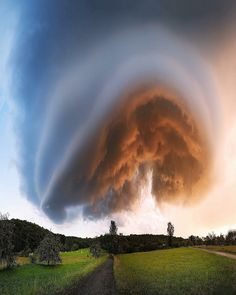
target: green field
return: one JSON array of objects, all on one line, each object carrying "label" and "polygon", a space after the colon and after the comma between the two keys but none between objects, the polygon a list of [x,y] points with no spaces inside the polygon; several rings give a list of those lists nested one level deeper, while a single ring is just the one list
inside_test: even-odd
[{"label": "green field", "polygon": [[227,253],[234,254],[236,255],[236,245],[231,245],[233,246],[209,246],[201,247],[201,248],[209,250],[223,252]]},{"label": "green field", "polygon": [[213,294],[218,295],[236,295],[236,261],[197,249],[185,248],[162,250],[130,254],[119,255],[116,257],[114,266],[117,289],[119,294],[146,294],[150,295],[154,294],[169,295],[209,295]]},{"label": "green field", "polygon": [[74,281],[90,272],[100,264],[105,261],[106,257],[105,255],[97,259],[90,257],[88,249],[81,249],[81,250],[72,252],[62,253],[61,255],[63,263],[62,265],[52,266],[48,266],[27,264],[28,259],[22,258],[18,258],[18,263],[24,265],[8,270],[0,270],[0,295],[23,295],[46,294],[53,294],[71,285]]}]

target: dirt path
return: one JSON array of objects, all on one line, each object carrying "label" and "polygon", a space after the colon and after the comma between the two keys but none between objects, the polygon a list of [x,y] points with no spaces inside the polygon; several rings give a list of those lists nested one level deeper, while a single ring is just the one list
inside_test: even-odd
[{"label": "dirt path", "polygon": [[113,270],[113,258],[108,258],[106,262],[100,266],[95,269],[92,273],[82,279],[69,290],[66,291],[61,294],[62,295],[114,295],[116,294],[115,289],[115,282]]},{"label": "dirt path", "polygon": [[224,252],[210,250],[202,248],[198,248],[198,249],[211,253],[222,256],[227,257],[231,259],[235,259],[236,261],[236,255]]}]

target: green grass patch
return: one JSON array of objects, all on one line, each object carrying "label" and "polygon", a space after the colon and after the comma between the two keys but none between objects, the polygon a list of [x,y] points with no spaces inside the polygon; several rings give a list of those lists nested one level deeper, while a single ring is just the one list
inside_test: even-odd
[{"label": "green grass patch", "polygon": [[234,254],[236,255],[236,245],[231,245],[233,246],[207,246],[201,247],[203,246],[199,247],[205,249],[209,250],[223,252],[227,253]]},{"label": "green grass patch", "polygon": [[17,259],[24,265],[8,270],[0,270],[0,295],[9,295],[18,294],[16,295],[54,294],[68,287],[80,278],[92,271],[99,265],[105,261],[107,256],[105,255],[97,259],[90,256],[88,249],[82,249],[80,250],[61,254],[63,264],[60,265],[50,266],[27,264],[27,259]]},{"label": "green grass patch", "polygon": [[160,250],[156,251],[119,255],[115,258],[115,266],[114,264],[116,283],[119,294],[124,294],[173,295],[231,295],[236,294],[236,261],[210,253],[196,249],[186,248],[180,248],[178,249]]}]

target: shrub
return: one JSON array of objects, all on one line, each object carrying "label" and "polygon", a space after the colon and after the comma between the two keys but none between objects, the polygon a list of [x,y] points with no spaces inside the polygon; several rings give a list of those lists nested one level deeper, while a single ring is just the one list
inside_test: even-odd
[{"label": "shrub", "polygon": [[7,268],[11,267],[15,264],[15,260],[13,250],[14,247],[12,242],[13,236],[13,225],[8,219],[8,214],[4,214],[6,215],[0,213],[0,263],[4,265],[5,264]]},{"label": "shrub", "polygon": [[29,256],[30,261],[33,265],[34,263],[35,265],[37,258],[35,253],[30,253]]},{"label": "shrub", "polygon": [[99,244],[94,244],[90,246],[90,253],[91,253],[93,257],[98,258],[101,254],[101,248]]}]

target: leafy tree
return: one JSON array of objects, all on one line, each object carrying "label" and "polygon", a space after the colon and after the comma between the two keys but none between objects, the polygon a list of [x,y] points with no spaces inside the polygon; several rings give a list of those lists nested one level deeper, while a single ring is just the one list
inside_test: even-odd
[{"label": "leafy tree", "polygon": [[41,242],[38,249],[39,259],[40,262],[46,262],[48,266],[49,264],[54,265],[58,263],[61,263],[60,252],[61,245],[60,244],[59,237],[57,236],[55,236],[51,233],[50,233],[45,236],[45,237]]},{"label": "leafy tree", "polygon": [[90,247],[90,253],[91,253],[93,257],[98,258],[101,254],[101,249],[100,244],[96,243],[97,244],[92,244]]},{"label": "leafy tree", "polygon": [[202,245],[203,244],[203,240],[198,236],[191,235],[190,237],[189,235],[188,241],[189,239],[189,243],[187,244],[192,245]]},{"label": "leafy tree", "polygon": [[14,252],[21,253],[19,254],[28,256],[29,252],[34,252],[38,247],[40,243],[49,231],[38,225],[24,220],[15,219],[11,219],[10,222],[14,224],[13,233],[13,238]]},{"label": "leafy tree", "polygon": [[208,236],[211,242],[211,245],[216,245],[217,243],[216,244],[217,238],[216,240],[216,235],[213,231],[212,233],[209,233]]},{"label": "leafy tree", "polygon": [[71,251],[77,251],[79,249],[79,245],[76,243],[74,243],[71,248]]},{"label": "leafy tree", "polygon": [[101,242],[101,244],[102,248],[108,251],[109,253],[116,254],[119,252],[119,237],[117,234],[118,228],[115,222],[116,221],[111,220],[109,231],[109,234],[106,234],[100,238]]},{"label": "leafy tree", "polygon": [[2,264],[6,264],[7,269],[15,264],[15,262],[13,250],[14,247],[12,242],[13,236],[13,225],[8,219],[8,214],[1,214],[0,212],[0,263]]},{"label": "leafy tree", "polygon": [[189,236],[189,240],[191,245],[196,245],[196,237],[194,235],[190,235],[192,236]]},{"label": "leafy tree", "polygon": [[168,240],[170,248],[172,246],[172,242],[174,233],[174,227],[172,223],[170,222],[168,222],[167,228]]},{"label": "leafy tree", "polygon": [[231,245],[236,244],[236,230],[229,230],[226,236],[226,241],[228,245]]},{"label": "leafy tree", "polygon": [[120,253],[119,250],[119,240],[120,240],[118,235],[105,234],[105,235],[100,237],[101,245],[101,247],[105,250],[106,250],[110,253],[115,254]]},{"label": "leafy tree", "polygon": [[217,239],[216,243],[218,245],[225,245],[225,238],[223,234],[221,234],[215,238]]},{"label": "leafy tree", "polygon": [[214,232],[210,233],[204,238],[204,240],[205,244],[208,245],[218,245],[218,241],[217,237]]},{"label": "leafy tree", "polygon": [[117,235],[118,228],[115,222],[116,221],[111,220],[110,228],[109,231],[110,235]]}]

